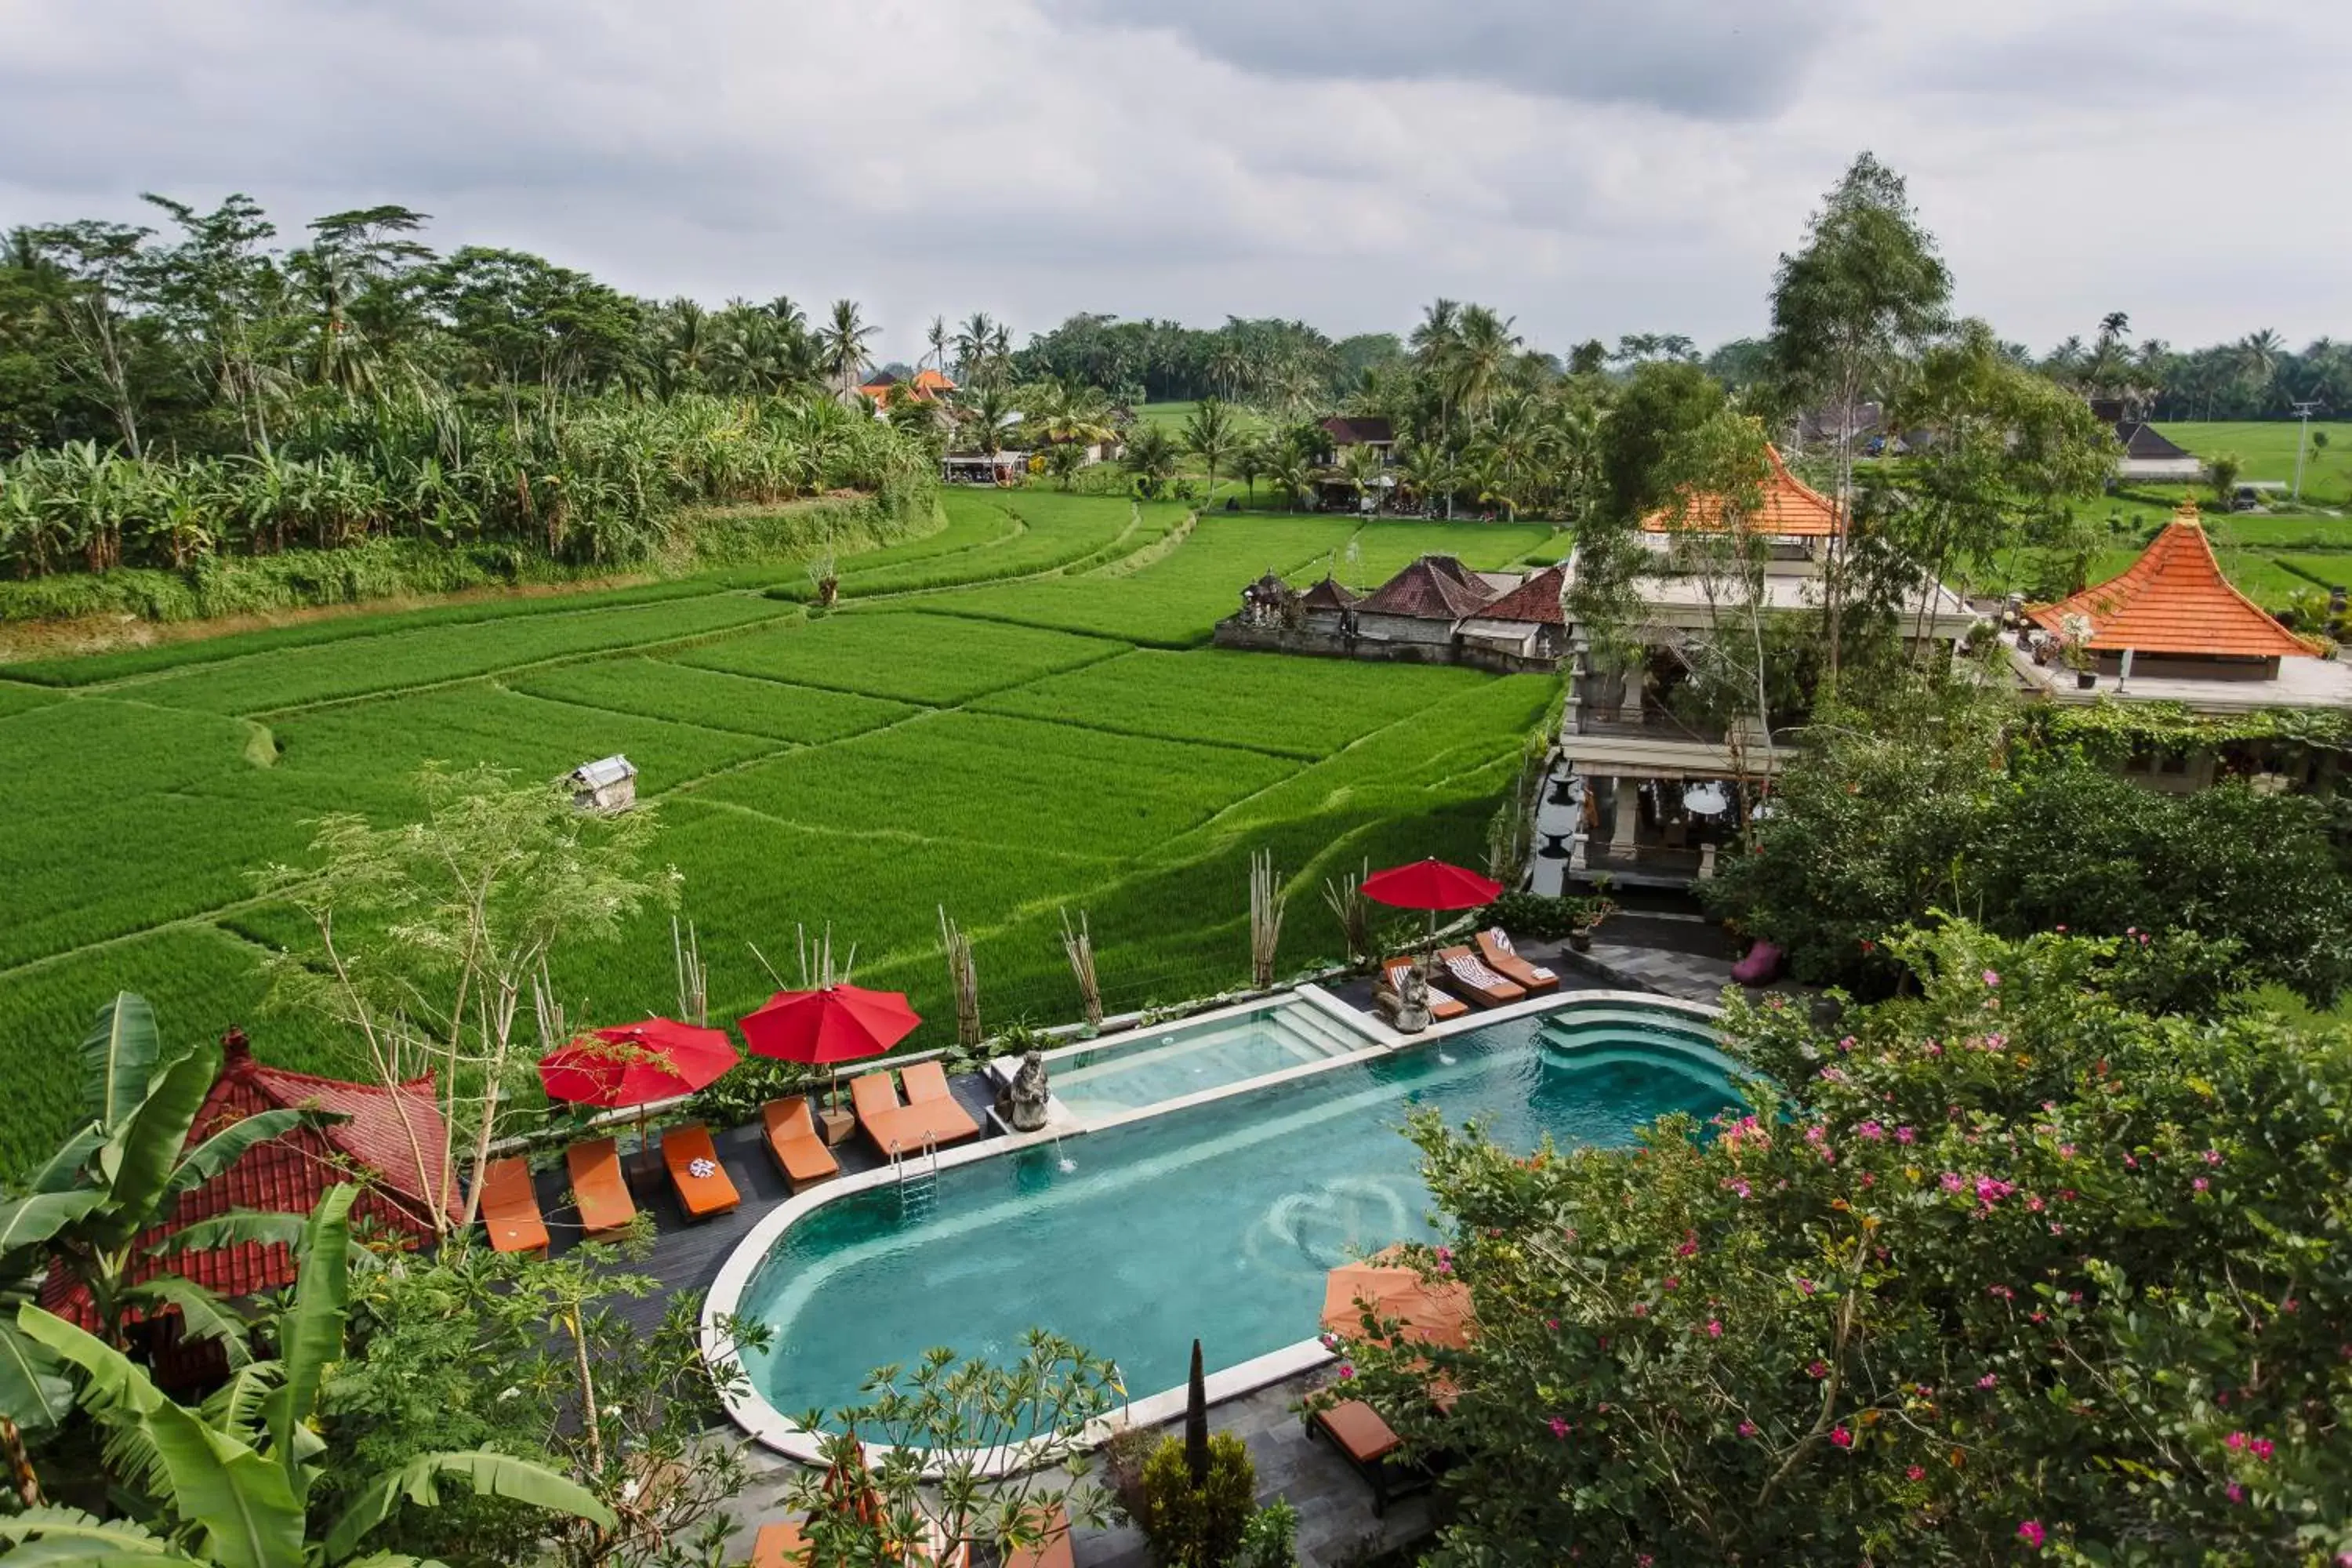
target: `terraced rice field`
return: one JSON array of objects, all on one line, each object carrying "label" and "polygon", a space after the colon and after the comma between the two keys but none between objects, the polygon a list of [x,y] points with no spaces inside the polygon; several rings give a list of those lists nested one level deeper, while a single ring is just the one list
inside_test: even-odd
[{"label": "terraced rice field", "polygon": [[[94,1007],[120,986],[145,991],[176,1034],[247,1025],[265,1058],[319,1071],[353,1070],[352,1047],[310,1019],[266,1011],[258,959],[302,934],[293,912],[253,897],[252,871],[304,856],[311,818],[346,809],[388,823],[414,811],[413,775],[425,760],[498,763],[539,778],[618,750],[633,758],[710,968],[713,1012],[733,1017],[771,988],[749,944],[781,959],[796,922],[830,927],[864,983],[907,990],[929,1016],[950,1013],[936,924],[941,904],[974,935],[985,1016],[1059,1022],[1077,1009],[1059,944],[1060,910],[1088,911],[1110,1006],[1176,1001],[1245,979],[1247,857],[1270,848],[1291,887],[1283,960],[1297,966],[1338,951],[1319,885],[1339,870],[1430,852],[1473,862],[1525,736],[1558,697],[1555,679],[1223,653],[1205,645],[1244,584],[1266,570],[1373,581],[1428,549],[1493,568],[1544,552],[1547,529],[1212,515],[1192,524],[1179,508],[1027,491],[948,494],[941,529],[841,563],[842,606],[813,613],[801,573],[772,568],[593,595],[371,615],[0,670],[0,745],[12,766],[0,868],[16,906],[0,928],[0,1072],[14,1091],[0,1119],[0,1172],[21,1172],[71,1121],[78,1041]],[[667,921],[649,917],[614,942],[566,952],[554,976],[575,1020],[613,1021],[673,1006]]]}]

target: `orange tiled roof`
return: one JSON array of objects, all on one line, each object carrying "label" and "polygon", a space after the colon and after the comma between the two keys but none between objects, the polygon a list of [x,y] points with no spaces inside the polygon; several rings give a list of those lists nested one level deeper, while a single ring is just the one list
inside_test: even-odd
[{"label": "orange tiled roof", "polygon": [[939,370],[927,368],[918,372],[912,384],[919,392],[957,391],[957,384]]},{"label": "orange tiled roof", "polygon": [[1478,611],[1481,619],[1513,620],[1564,626],[1562,601],[1565,571],[1556,564],[1535,574],[1518,586]]},{"label": "orange tiled roof", "polygon": [[[1782,537],[1827,537],[1838,531],[1838,521],[1832,502],[1790,473],[1776,447],[1766,447],[1771,471],[1763,487],[1757,510],[1744,521],[1749,532]],[[1684,528],[1705,528],[1710,511],[1720,523],[1721,502],[1717,497],[1697,496],[1681,511],[1663,508],[1643,518],[1643,528],[1659,533]]]},{"label": "orange tiled roof", "polygon": [[2063,635],[2067,616],[2087,617],[2094,633],[2087,646],[2094,651],[2271,658],[2309,656],[2311,648],[2228,582],[2222,574],[2193,503],[2183,506],[2137,561],[2118,575],[2058,603],[2029,611],[2032,619],[2044,628]]}]

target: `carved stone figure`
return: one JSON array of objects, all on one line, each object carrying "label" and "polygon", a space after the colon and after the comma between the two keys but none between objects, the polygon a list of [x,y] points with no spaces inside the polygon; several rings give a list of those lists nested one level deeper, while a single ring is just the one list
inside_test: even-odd
[{"label": "carved stone figure", "polygon": [[1419,964],[1415,963],[1402,971],[1399,980],[1399,994],[1395,1026],[1402,1033],[1416,1033],[1427,1028],[1431,1022],[1429,984]]},{"label": "carved stone figure", "polygon": [[1028,1132],[1041,1130],[1046,1123],[1049,1093],[1047,1071],[1042,1057],[1035,1049],[1025,1054],[1013,1078],[999,1095],[998,1113],[1014,1132]]}]

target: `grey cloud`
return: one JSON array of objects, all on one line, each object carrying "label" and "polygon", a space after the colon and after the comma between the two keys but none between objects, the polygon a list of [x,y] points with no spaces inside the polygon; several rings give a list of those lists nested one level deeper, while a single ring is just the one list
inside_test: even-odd
[{"label": "grey cloud", "polygon": [[1712,121],[1765,116],[1800,93],[1808,67],[1832,37],[1838,16],[1859,9],[1838,0],[1046,0],[1051,10],[1095,26],[1172,31],[1202,53],[1244,71],[1286,78],[1348,81],[1462,81],[1491,85],[1540,97],[1645,106]]}]

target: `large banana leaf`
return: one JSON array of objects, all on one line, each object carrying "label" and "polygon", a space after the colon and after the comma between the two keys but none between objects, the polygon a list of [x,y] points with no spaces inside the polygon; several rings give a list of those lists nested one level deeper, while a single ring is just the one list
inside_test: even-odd
[{"label": "large banana leaf", "polygon": [[180,1160],[165,1186],[165,1197],[174,1198],[225,1170],[249,1149],[310,1121],[338,1121],[345,1119],[286,1109],[255,1113],[221,1129]]},{"label": "large banana leaf", "polygon": [[17,1331],[14,1310],[26,1299],[24,1290],[13,1289],[0,1293],[0,1309],[6,1311],[5,1321],[0,1321],[0,1411],[29,1435],[45,1431],[67,1418],[73,1405],[71,1386],[54,1351]]},{"label": "large banana leaf", "polygon": [[91,1227],[94,1238],[103,1247],[120,1247],[160,1218],[169,1184],[195,1117],[217,1076],[219,1047],[206,1044],[167,1064],[131,1117],[118,1127],[100,1152],[100,1166],[109,1186],[109,1201]]},{"label": "large banana leaf", "polygon": [[26,1191],[37,1194],[63,1193],[81,1184],[92,1155],[106,1142],[106,1131],[99,1122],[91,1120],[72,1134],[26,1184]]},{"label": "large banana leaf", "polygon": [[152,1009],[142,996],[123,991],[101,1007],[81,1046],[85,1079],[85,1100],[105,1131],[110,1134],[135,1114],[159,1066],[159,1038]]},{"label": "large banana leaf", "polygon": [[350,1211],[360,1189],[351,1184],[339,1184],[323,1194],[306,1222],[292,1305],[278,1321],[278,1337],[284,1383],[263,1401],[262,1409],[276,1445],[277,1456],[297,1496],[306,1491],[295,1431],[310,1419],[325,1369],[342,1356],[350,1289]]},{"label": "large banana leaf", "polygon": [[140,1568],[159,1568],[192,1561],[173,1551],[167,1542],[131,1521],[102,1521],[78,1509],[39,1506],[0,1520],[0,1539],[13,1543],[5,1560],[18,1568],[42,1568],[50,1564],[136,1564]]},{"label": "large banana leaf", "polygon": [[266,1211],[232,1210],[194,1222],[157,1240],[146,1248],[147,1256],[161,1258],[243,1245],[299,1247],[304,1234],[306,1220],[301,1215]]},{"label": "large banana leaf", "polygon": [[0,1200],[0,1259],[20,1249],[38,1247],[103,1203],[107,1194],[98,1188],[59,1193],[37,1192],[27,1197]]},{"label": "large banana leaf", "polygon": [[168,1309],[177,1309],[182,1318],[184,1337],[191,1341],[210,1339],[220,1341],[232,1368],[242,1366],[251,1359],[247,1343],[248,1323],[220,1295],[181,1275],[166,1271],[123,1290],[121,1297],[126,1305],[139,1309],[144,1316],[154,1317]]},{"label": "large banana leaf", "polygon": [[585,1520],[609,1530],[617,1522],[612,1511],[585,1488],[547,1467],[494,1452],[475,1450],[426,1454],[367,1484],[329,1531],[324,1544],[327,1563],[338,1563],[355,1549],[362,1538],[383,1521],[402,1497],[425,1507],[440,1501],[440,1482],[445,1478],[463,1479],[477,1494],[503,1497]]},{"label": "large banana leaf", "polygon": [[23,1331],[81,1369],[87,1376],[81,1403],[109,1427],[135,1426],[152,1446],[169,1484],[165,1501],[174,1513],[198,1528],[202,1554],[227,1568],[302,1568],[306,1520],[282,1469],[237,1438],[210,1426],[156,1390],[142,1370],[112,1347],[29,1302],[19,1310],[18,1323]]}]

